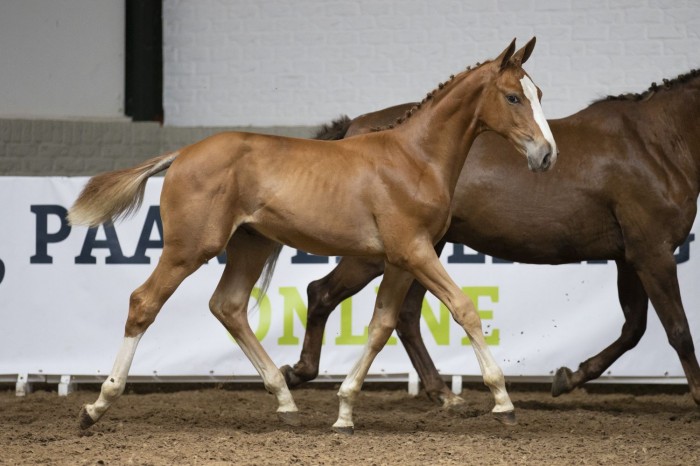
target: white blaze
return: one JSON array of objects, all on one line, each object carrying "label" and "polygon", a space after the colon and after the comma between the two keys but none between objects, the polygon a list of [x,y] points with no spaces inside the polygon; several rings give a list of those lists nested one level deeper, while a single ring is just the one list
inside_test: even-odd
[{"label": "white blaze", "polygon": [[530,102],[534,118],[542,133],[544,138],[548,141],[552,148],[552,162],[557,158],[557,147],[552,133],[550,129],[538,98],[537,89],[533,82],[528,76],[524,76],[520,81],[525,95]]}]

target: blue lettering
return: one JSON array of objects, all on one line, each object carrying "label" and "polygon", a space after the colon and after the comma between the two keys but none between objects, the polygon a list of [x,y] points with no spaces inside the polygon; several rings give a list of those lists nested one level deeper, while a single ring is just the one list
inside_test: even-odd
[{"label": "blue lettering", "polygon": [[[134,256],[128,259],[130,264],[150,264],[150,258],[146,254],[146,250],[150,248],[155,249],[163,249],[163,229],[159,206],[150,206],[148,210],[145,222],[140,235]],[[155,240],[151,240],[150,238],[154,225],[157,229],[159,237]]]},{"label": "blue lettering", "polygon": [[[297,254],[291,258],[291,264],[325,264],[329,263],[329,257],[316,255],[297,249]],[[336,263],[340,261],[341,257],[339,255],[336,259]]]},{"label": "blue lettering", "polygon": [[96,240],[97,234],[100,227],[89,228],[83,244],[80,255],[75,257],[75,264],[96,264],[96,257],[92,256],[93,249],[109,249],[110,255],[106,258],[105,263],[110,264],[124,264],[131,263],[129,258],[123,255],[116,231],[112,222],[108,222],[101,225],[104,230],[106,236],[106,240]]},{"label": "blue lettering", "polygon": [[466,254],[463,244],[452,244],[453,248],[453,253],[447,257],[447,263],[462,263],[481,264],[485,264],[485,255],[481,253]]},{"label": "blue lettering", "polygon": [[[32,205],[30,209],[36,216],[35,242],[36,246],[35,249],[36,253],[30,259],[30,264],[48,264],[53,263],[53,258],[48,255],[48,244],[61,242],[67,238],[70,233],[71,229],[66,220],[67,211],[64,207],[57,205]],[[48,232],[48,215],[54,215],[58,217],[60,224],[58,231],[51,233]]]},{"label": "blue lettering", "polygon": [[695,237],[695,234],[691,233],[685,241],[679,248],[678,253],[674,255],[677,264],[680,264],[686,262],[690,259],[690,243],[694,241]]}]

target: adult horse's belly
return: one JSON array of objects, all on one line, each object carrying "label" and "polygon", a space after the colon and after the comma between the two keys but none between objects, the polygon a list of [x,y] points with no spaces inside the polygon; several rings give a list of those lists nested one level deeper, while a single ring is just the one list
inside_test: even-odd
[{"label": "adult horse's belly", "polygon": [[556,183],[557,173],[533,174],[521,167],[522,172],[516,175],[512,172],[502,178],[492,169],[488,175],[474,179],[467,177],[466,182],[459,186],[452,205],[452,220],[445,238],[451,242],[462,243],[480,252],[504,259],[520,262],[550,264],[557,264],[587,260],[624,258],[624,246],[622,232],[609,203],[600,198],[599,189],[588,186]]}]

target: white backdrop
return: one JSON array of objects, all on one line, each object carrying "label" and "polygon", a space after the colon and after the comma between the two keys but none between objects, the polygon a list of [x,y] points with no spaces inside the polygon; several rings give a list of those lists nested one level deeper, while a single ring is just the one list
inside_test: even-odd
[{"label": "white backdrop", "polygon": [[525,67],[543,93],[543,109],[549,118],[563,117],[583,108],[593,100],[611,94],[645,91],[653,81],[671,78],[700,66],[700,3],[696,0],[380,0],[254,0],[198,0],[164,0],[164,114],[167,125],[316,125],[346,113],[352,117],[392,105],[420,100],[432,89],[467,66],[497,56],[515,36],[521,46],[534,35],[538,45]]},{"label": "white backdrop", "polygon": [[[63,226],[59,213],[71,205],[87,178],[38,178],[0,177],[2,227],[0,231],[0,259],[4,274],[0,282],[0,375],[24,373],[35,374],[106,375],[109,371],[122,338],[129,294],[150,274],[161,250],[153,246],[145,251],[151,264],[110,264],[119,253],[113,243],[111,251],[102,241],[108,237],[102,226],[91,243],[87,229]],[[507,376],[549,376],[559,365],[574,367],[612,342],[619,334],[623,320],[617,301],[614,264],[578,264],[555,266],[492,263],[488,257],[485,264],[447,264],[449,273],[476,299],[492,349]],[[169,301],[142,340],[132,368],[131,375],[202,375],[206,376],[255,375],[253,367],[207,308],[208,301],[224,268],[215,259],[188,278]],[[277,365],[296,363],[303,338],[307,283],[328,273],[336,263],[333,257],[327,264],[292,264],[297,251],[284,248],[273,281],[259,308],[250,313],[251,325]],[[320,374],[344,375],[360,354],[378,280],[349,301],[328,320]],[[421,326],[426,343],[442,374],[479,375],[478,365],[470,347],[462,344],[463,334],[432,296],[427,297]],[[648,329],[639,346],[622,357],[605,375],[684,381],[682,368],[651,309]],[[135,217],[114,227],[123,257],[134,257],[140,237],[154,245],[161,239],[157,228],[147,218],[150,206],[157,206],[163,179],[150,179],[144,205]],[[690,260],[679,265],[680,282],[691,330],[696,342],[700,340],[700,293],[696,285],[700,277],[700,261],[695,258],[695,243],[690,243]],[[394,341],[379,355],[371,369],[370,374],[406,374],[411,368],[400,342]],[[443,262],[454,252],[450,244],[443,254]]]}]

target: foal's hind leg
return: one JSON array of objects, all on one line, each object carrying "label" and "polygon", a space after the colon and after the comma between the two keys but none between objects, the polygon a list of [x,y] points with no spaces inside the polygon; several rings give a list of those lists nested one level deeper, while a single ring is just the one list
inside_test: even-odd
[{"label": "foal's hind leg", "polygon": [[181,251],[165,246],[158,264],[146,282],[132,293],[130,300],[128,317],[125,328],[125,337],[109,376],[102,385],[100,395],[95,403],[86,405],[82,409],[80,415],[80,428],[85,429],[96,423],[112,404],[117,400],[124,390],[129,370],[139,341],[143,334],[155,319],[162,306],[184,279],[192,273],[202,264],[195,255],[185,255]]},{"label": "foal's hind leg", "polygon": [[268,257],[277,252],[278,244],[261,236],[238,230],[231,239],[227,248],[227,262],[224,272],[215,292],[210,301],[210,308],[212,312],[234,338],[262,378],[266,389],[277,397],[278,405],[277,414],[285,422],[291,425],[299,425],[298,410],[288,389],[284,377],[267,354],[251,330],[247,317],[247,309],[251,291],[261,273]]},{"label": "foal's hind leg", "polygon": [[373,279],[382,273],[384,269],[384,261],[376,258],[350,257],[344,257],[333,271],[324,277],[309,284],[307,289],[308,301],[308,314],[304,340],[299,361],[292,367],[285,365],[281,369],[289,386],[294,387],[317,377],[323,336],[327,320],[332,311],[345,299],[351,297],[363,288]]},{"label": "foal's hind leg", "polygon": [[617,280],[619,301],[625,318],[620,337],[598,354],[581,363],[577,371],[573,372],[566,367],[559,368],[554,377],[552,385],[552,395],[555,397],[581,386],[588,381],[597,378],[624,353],[637,345],[646,330],[648,303],[648,297],[636,272],[632,266],[625,261],[619,260],[617,264],[618,275]]},{"label": "foal's hind leg", "polygon": [[351,434],[354,430],[352,415],[354,404],[371,364],[379,352],[385,345],[396,325],[399,309],[412,279],[410,274],[394,266],[387,264],[385,270],[384,276],[379,288],[373,315],[368,330],[368,339],[361,357],[348,374],[341,386],[338,395],[340,401],[339,416],[333,427],[337,432]]}]

